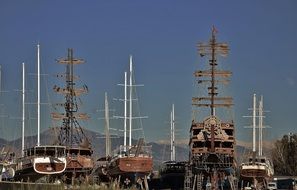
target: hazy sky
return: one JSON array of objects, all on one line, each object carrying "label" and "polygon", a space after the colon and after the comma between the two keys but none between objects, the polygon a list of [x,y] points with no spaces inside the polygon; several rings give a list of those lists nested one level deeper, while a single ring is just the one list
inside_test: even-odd
[{"label": "hazy sky", "polygon": [[[99,111],[104,105],[104,92],[108,92],[111,108],[117,108],[120,103],[111,99],[123,97],[123,88],[116,85],[123,82],[124,71],[128,71],[129,54],[134,56],[136,82],[145,85],[138,89],[139,101],[141,113],[150,117],[142,121],[147,141],[154,141],[168,138],[170,107],[175,102],[178,133],[177,139],[188,139],[191,120],[191,100],[194,90],[193,72],[203,63],[196,52],[196,43],[209,41],[211,28],[214,24],[218,31],[218,40],[229,43],[230,54],[223,64],[233,72],[232,82],[230,87],[234,100],[236,132],[238,141],[251,139],[249,130],[243,127],[251,122],[241,116],[250,114],[248,110],[251,106],[253,93],[264,96],[264,109],[271,111],[266,114],[265,123],[273,128],[267,130],[268,137],[276,138],[286,133],[296,131],[297,85],[296,45],[297,41],[297,2],[293,0],[276,0],[224,1],[218,0],[208,1],[192,0],[186,1],[168,0],[132,1],[50,0],[46,1],[32,0],[21,1],[9,0],[0,0],[0,53],[2,69],[2,90],[1,99],[1,123],[0,136],[10,139],[20,137],[20,121],[13,118],[21,116],[21,95],[15,89],[21,89],[21,63],[26,62],[27,84],[27,103],[34,102],[36,86],[35,76],[29,73],[36,73],[36,45],[39,41],[41,48],[42,72],[48,74],[42,77],[43,102],[55,103],[59,98],[52,93],[53,84],[61,84],[60,80],[52,75],[64,72],[64,67],[56,63],[55,59],[66,56],[68,47],[74,48],[74,56],[86,59],[86,64],[77,66],[75,70],[81,77],[82,84],[87,84],[90,90],[89,94],[82,97],[82,110],[90,114],[91,120],[82,124],[89,129],[103,132],[104,125],[103,121],[96,119],[104,115]],[[51,125],[48,106],[43,105],[42,131]],[[27,121],[28,129],[26,135],[34,134],[36,130],[36,120]],[[36,118],[32,104],[27,105],[27,117]],[[118,116],[123,113],[120,108],[115,111]],[[115,125],[122,125],[120,121],[111,123]]]}]

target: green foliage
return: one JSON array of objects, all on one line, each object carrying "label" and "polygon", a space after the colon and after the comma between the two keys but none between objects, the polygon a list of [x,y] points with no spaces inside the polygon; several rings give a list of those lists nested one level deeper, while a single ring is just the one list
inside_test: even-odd
[{"label": "green foliage", "polygon": [[293,134],[289,136],[288,135],[284,135],[282,139],[276,141],[272,150],[272,160],[274,165],[275,175],[281,175],[296,176],[297,174],[297,134]]}]

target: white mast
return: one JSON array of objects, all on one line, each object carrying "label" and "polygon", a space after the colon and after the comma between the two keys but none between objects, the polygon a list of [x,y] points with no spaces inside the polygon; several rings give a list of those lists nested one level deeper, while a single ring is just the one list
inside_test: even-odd
[{"label": "white mast", "polygon": [[170,131],[170,160],[173,161],[173,113],[171,110],[170,115],[170,128],[171,126]]},{"label": "white mast", "polygon": [[130,84],[129,85],[130,89],[129,104],[129,147],[133,146],[132,145],[132,55],[130,55],[130,82],[129,80]]},{"label": "white mast", "polygon": [[263,130],[263,96],[261,96],[261,98],[259,102],[259,154],[258,152],[259,156],[262,156],[263,152],[262,148],[263,146],[263,135],[262,137],[263,133],[262,134]]},{"label": "white mast", "polygon": [[124,150],[126,150],[127,142],[127,72],[125,72],[125,76],[124,91]]},{"label": "white mast", "polygon": [[22,76],[23,74],[22,78],[23,76],[22,80],[23,78],[22,83],[22,158],[24,155],[24,138],[25,122],[25,63],[22,63]]},{"label": "white mast", "polygon": [[254,94],[253,97],[253,152],[256,152],[256,94]]},{"label": "white mast", "polygon": [[2,91],[2,65],[0,65],[0,95]]},{"label": "white mast", "polygon": [[172,130],[172,135],[173,149],[173,161],[175,161],[175,124],[174,109],[174,104],[172,104],[172,128],[173,132]]},{"label": "white mast", "polygon": [[175,157],[176,156],[175,153],[175,123],[174,104],[172,104],[171,119],[171,161],[175,161],[176,160]]},{"label": "white mast", "polygon": [[38,43],[37,48],[37,77],[38,81],[36,82],[38,83],[37,86],[38,86],[37,89],[37,116],[38,114],[37,119],[37,146],[40,146],[40,46]]},{"label": "white mast", "polygon": [[111,147],[110,140],[109,125],[109,112],[108,99],[106,91],[105,93],[105,126],[106,142],[106,156],[107,158],[110,154],[111,150],[110,151]]}]

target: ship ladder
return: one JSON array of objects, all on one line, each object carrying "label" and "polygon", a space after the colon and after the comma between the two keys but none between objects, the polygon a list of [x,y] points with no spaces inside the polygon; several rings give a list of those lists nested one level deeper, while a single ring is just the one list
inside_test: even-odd
[{"label": "ship ladder", "polygon": [[185,174],[184,185],[184,189],[187,190],[192,190],[192,178],[193,180],[192,166],[190,164],[186,164],[185,167]]},{"label": "ship ladder", "polygon": [[229,175],[228,178],[228,182],[229,180],[231,190],[237,190],[238,189],[238,185],[237,180],[236,181],[233,175]]},{"label": "ship ladder", "polygon": [[196,187],[197,190],[202,190],[203,178],[203,174],[201,173],[200,172],[197,176],[197,181],[196,185],[197,189]]}]

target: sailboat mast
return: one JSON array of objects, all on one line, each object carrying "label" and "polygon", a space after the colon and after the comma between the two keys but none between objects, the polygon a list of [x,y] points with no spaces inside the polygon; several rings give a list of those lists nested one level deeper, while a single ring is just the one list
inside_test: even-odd
[{"label": "sailboat mast", "polygon": [[40,46],[38,43],[37,48],[38,51],[37,52],[37,146],[40,146]]},{"label": "sailboat mast", "polygon": [[261,98],[259,102],[259,154],[258,152],[259,156],[262,156],[263,152],[262,148],[263,146],[263,140],[262,142],[263,136],[261,135],[263,135],[262,131],[263,133],[263,96],[261,96]]},{"label": "sailboat mast", "polygon": [[129,83],[130,88],[129,91],[130,89],[129,104],[129,147],[133,146],[132,145],[132,55],[130,55],[130,82],[129,80],[130,85]]},{"label": "sailboat mast", "polygon": [[0,65],[0,95],[2,91],[2,65]]},{"label": "sailboat mast", "polygon": [[173,161],[173,113],[171,110],[170,115],[170,160]]},{"label": "sailboat mast", "polygon": [[22,158],[24,155],[24,139],[25,123],[25,63],[22,63]]},{"label": "sailboat mast", "polygon": [[124,89],[124,148],[126,151],[127,141],[127,72],[125,72],[125,76]]},{"label": "sailboat mast", "polygon": [[109,156],[111,151],[110,148],[111,150],[110,141],[109,125],[109,109],[108,100],[107,93],[105,93],[105,126],[106,142],[106,157],[108,157]]},{"label": "sailboat mast", "polygon": [[176,157],[175,152],[175,115],[174,111],[175,113],[174,107],[174,103],[172,106],[172,145],[173,143],[172,150],[172,154],[173,158],[172,156],[172,161],[175,161],[175,155]]},{"label": "sailboat mast", "polygon": [[254,94],[253,97],[253,117],[252,115],[253,119],[253,153],[257,152],[256,151],[256,94]]}]

